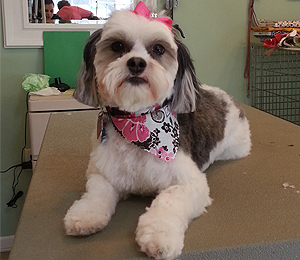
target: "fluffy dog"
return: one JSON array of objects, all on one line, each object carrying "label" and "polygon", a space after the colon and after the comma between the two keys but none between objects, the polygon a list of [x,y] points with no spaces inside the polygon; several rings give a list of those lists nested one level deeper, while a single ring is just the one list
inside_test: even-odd
[{"label": "fluffy dog", "polygon": [[141,1],[134,11],[129,10],[115,11],[101,30],[96,31],[90,38],[84,50],[84,60],[77,88],[74,97],[82,103],[103,108],[105,116],[100,116],[98,129],[93,136],[93,146],[87,171],[86,193],[70,207],[64,219],[65,230],[68,235],[88,235],[101,230],[108,224],[114,212],[117,202],[131,194],[157,194],[151,205],[139,219],[136,231],[136,240],[142,252],[157,259],[172,259],[181,254],[185,232],[190,221],[204,213],[211,202],[206,176],[203,172],[214,161],[240,158],[249,154],[251,145],[249,125],[243,111],[233,99],[220,89],[200,84],[196,77],[194,68],[188,49],[178,40],[170,18],[152,18],[146,6]]}]

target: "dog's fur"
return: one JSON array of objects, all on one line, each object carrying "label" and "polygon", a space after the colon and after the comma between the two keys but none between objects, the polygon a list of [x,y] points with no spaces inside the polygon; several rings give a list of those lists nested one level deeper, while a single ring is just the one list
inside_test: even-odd
[{"label": "dog's fur", "polygon": [[[194,67],[187,49],[178,39],[175,33],[159,21],[147,19],[128,10],[114,12],[102,30],[96,31],[90,38],[84,50],[84,60],[78,86],[74,95],[80,102],[97,107],[113,107],[130,112],[134,112],[156,105],[162,105],[164,101],[170,100],[172,112],[177,113],[180,130],[179,149],[173,162],[167,163],[122,138],[109,121],[105,128],[105,136],[102,142],[93,135],[93,149],[87,171],[86,193],[72,205],[64,219],[67,235],[88,235],[101,230],[107,225],[115,211],[116,203],[130,194],[158,194],[144,214],[140,217],[136,231],[136,240],[143,252],[157,259],[172,259],[179,255],[183,247],[184,235],[190,221],[202,214],[211,203],[206,176],[203,172],[213,161],[241,158],[249,154],[251,146],[249,124],[242,109],[238,107],[237,102],[220,89],[200,84],[196,77]],[[147,63],[143,72],[133,79],[127,61],[133,57],[142,59]],[[120,41],[124,45],[120,50],[118,45]],[[163,46],[164,52],[160,54],[161,46]]]}]

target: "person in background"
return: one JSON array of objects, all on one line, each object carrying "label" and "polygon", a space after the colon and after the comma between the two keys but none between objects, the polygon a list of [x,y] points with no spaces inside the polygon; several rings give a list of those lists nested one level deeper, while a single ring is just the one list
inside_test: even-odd
[{"label": "person in background", "polygon": [[[50,20],[59,19],[57,15],[53,13],[55,12],[53,11],[54,7],[54,2],[51,0],[45,0],[45,8],[46,22],[48,23],[53,22]],[[41,5],[39,0],[39,11],[41,14]]]},{"label": "person in background", "polygon": [[69,2],[66,0],[61,0],[63,1],[59,1],[57,5],[59,10],[57,14],[63,19],[66,20],[81,20],[85,18],[91,20],[97,20],[99,19],[95,16],[94,16],[92,12],[76,6],[71,6]]},{"label": "person in background", "polygon": [[[53,23],[55,19],[62,19],[56,14],[54,14],[54,2],[51,0],[44,0],[45,2],[45,10],[46,22],[49,23]],[[33,2],[33,20],[38,20],[39,23],[42,22],[42,15],[41,4],[41,0],[36,0],[34,1]],[[35,1],[38,1],[38,12],[36,18],[34,14]]]}]

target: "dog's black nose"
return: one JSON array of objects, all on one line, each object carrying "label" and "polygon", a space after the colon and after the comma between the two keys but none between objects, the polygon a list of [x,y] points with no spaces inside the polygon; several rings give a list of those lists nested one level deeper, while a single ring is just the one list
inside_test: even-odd
[{"label": "dog's black nose", "polygon": [[144,59],[137,57],[131,57],[127,62],[127,66],[132,74],[132,75],[136,75],[134,76],[141,74],[145,69],[147,65],[146,61]]}]

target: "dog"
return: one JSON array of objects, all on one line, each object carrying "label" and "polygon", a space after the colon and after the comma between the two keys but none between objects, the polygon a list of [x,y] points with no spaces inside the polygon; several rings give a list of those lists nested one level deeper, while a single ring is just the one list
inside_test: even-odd
[{"label": "dog", "polygon": [[141,251],[156,259],[173,259],[181,254],[184,244],[184,235],[190,221],[200,216],[212,202],[206,176],[203,172],[216,160],[227,160],[245,157],[250,153],[251,143],[249,124],[244,112],[235,100],[219,88],[200,84],[196,76],[194,66],[187,48],[179,39],[178,32],[167,17],[153,18],[143,2],[139,2],[135,9],[114,11],[103,28],[93,33],[85,46],[83,63],[74,97],[79,101],[88,105],[101,108],[98,120],[98,126],[92,137],[92,150],[87,170],[86,192],[69,209],[64,219],[64,224],[67,235],[78,236],[89,235],[99,231],[106,227],[115,211],[118,201],[125,199],[131,194],[146,195],[156,195],[151,205],[139,219],[136,231],[136,241]]}]

